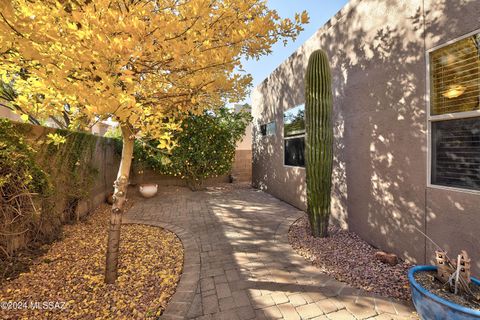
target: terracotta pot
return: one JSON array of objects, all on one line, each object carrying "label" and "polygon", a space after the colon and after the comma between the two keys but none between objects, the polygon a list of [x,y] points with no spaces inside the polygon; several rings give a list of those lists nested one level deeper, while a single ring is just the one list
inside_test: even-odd
[{"label": "terracotta pot", "polygon": [[156,195],[156,194],[158,190],[158,185],[156,184],[143,184],[139,186],[139,190],[141,194],[144,198],[150,198]]}]

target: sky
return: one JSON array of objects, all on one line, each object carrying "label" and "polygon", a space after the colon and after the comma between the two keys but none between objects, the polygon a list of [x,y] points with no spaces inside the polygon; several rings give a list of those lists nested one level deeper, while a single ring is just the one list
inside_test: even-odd
[{"label": "sky", "polygon": [[[290,41],[285,47],[281,40],[272,49],[272,54],[262,57],[257,61],[253,60],[247,61],[243,61],[244,65],[244,70],[252,75],[253,79],[253,89],[267,77],[270,73],[293,53],[348,2],[348,0],[268,0],[268,6],[273,9],[277,10],[280,16],[284,18],[288,17],[293,18],[295,13],[305,10],[309,13],[310,20],[309,24],[305,25],[304,29],[297,38],[295,42]],[[250,98],[248,95],[244,102],[250,103]]]}]

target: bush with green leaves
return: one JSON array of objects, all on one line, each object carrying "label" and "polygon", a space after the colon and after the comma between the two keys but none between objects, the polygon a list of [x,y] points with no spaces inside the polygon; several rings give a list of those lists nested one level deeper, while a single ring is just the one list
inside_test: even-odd
[{"label": "bush with green leaves", "polygon": [[[146,168],[150,169],[162,174],[176,176],[186,180],[189,187],[193,190],[200,189],[205,179],[217,177],[230,173],[235,156],[236,145],[244,136],[246,128],[252,119],[248,104],[239,112],[235,112],[225,107],[219,109],[215,111],[207,111],[200,115],[191,115],[182,122],[182,129],[173,136],[177,144],[169,154],[164,149],[157,149],[158,141],[144,138],[135,140],[134,151],[134,167],[141,172]],[[110,129],[105,136],[116,140],[118,145],[118,153],[121,153],[120,133],[118,128]]]},{"label": "bush with green leaves", "polygon": [[8,259],[12,259],[19,250],[32,246],[36,246],[53,241],[60,235],[61,225],[67,222],[72,222],[79,219],[76,210],[79,201],[89,196],[92,190],[98,171],[95,165],[95,153],[98,137],[85,133],[62,130],[41,130],[40,135],[32,134],[34,127],[28,124],[12,122],[6,119],[0,119],[0,271],[3,267],[5,272],[0,272],[0,280],[11,271],[15,269]]},{"label": "bush with green leaves", "polygon": [[215,112],[207,112],[200,116],[191,115],[183,124],[181,132],[177,135],[178,146],[174,148],[169,158],[170,162],[165,167],[168,173],[175,175],[187,180],[188,185],[193,189],[197,189],[201,187],[204,180],[210,178],[228,174],[231,170],[235,155],[236,143],[242,139],[246,128],[252,119],[249,113],[244,111],[236,113],[225,108],[223,108]]},{"label": "bush with green leaves", "polygon": [[48,175],[35,161],[36,152],[32,147],[28,145],[23,137],[15,128],[10,121],[4,119],[0,119],[0,200],[1,204],[0,209],[0,258],[4,259],[11,256],[16,248],[15,242],[28,236],[34,236],[41,217],[42,201],[45,197],[51,193],[51,186]]},{"label": "bush with green leaves", "polygon": [[235,156],[236,144],[243,138],[246,128],[252,119],[247,107],[237,113],[224,107],[218,110],[205,112],[201,115],[191,115],[182,122],[182,130],[175,134],[175,139],[177,146],[168,154],[159,152],[155,147],[158,143],[146,140],[137,142],[134,153],[135,162],[163,174],[176,176],[186,180],[189,187],[193,190],[200,189],[205,179],[221,176],[230,173]]}]

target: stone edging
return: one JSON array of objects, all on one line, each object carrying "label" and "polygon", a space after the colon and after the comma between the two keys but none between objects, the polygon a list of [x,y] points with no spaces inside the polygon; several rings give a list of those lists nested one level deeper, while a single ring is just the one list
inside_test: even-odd
[{"label": "stone edging", "polygon": [[289,247],[294,254],[300,256],[292,249],[288,239],[288,235],[291,225],[306,214],[305,212],[298,212],[298,213],[284,220],[277,228],[275,232],[274,239],[274,243],[285,243],[289,245]]},{"label": "stone edging", "polygon": [[176,319],[185,319],[188,311],[193,301],[195,293],[200,277],[200,257],[198,245],[193,237],[186,231],[182,228],[172,224],[149,220],[137,219],[129,219],[124,217],[122,224],[139,224],[160,227],[172,232],[176,234],[181,241],[184,249],[184,260],[183,269],[180,280],[178,284],[175,292],[168,304],[166,309],[160,318],[165,320]]},{"label": "stone edging", "polygon": [[[407,302],[392,298],[386,298],[389,302],[382,302],[382,300],[376,301],[377,299],[383,297],[376,295],[372,295],[361,289],[357,289],[346,283],[340,282],[337,283],[345,284],[336,294],[336,296],[341,294],[342,290],[347,289],[345,290],[353,289],[355,297],[355,304],[364,295],[375,299],[375,304],[380,303],[387,305],[395,311],[393,312],[383,312],[389,316],[393,315],[403,317],[402,319],[418,319],[411,313],[412,303]],[[287,244],[288,252],[291,258],[293,257],[302,259],[303,261],[308,262],[305,258],[297,253],[292,247],[288,238],[288,234],[291,226],[299,219],[307,214],[304,212],[300,212],[286,219],[278,226],[274,236],[274,244]],[[333,282],[338,282],[331,276],[331,278]],[[376,305],[376,311],[380,308]],[[324,284],[328,286],[328,281]]]}]

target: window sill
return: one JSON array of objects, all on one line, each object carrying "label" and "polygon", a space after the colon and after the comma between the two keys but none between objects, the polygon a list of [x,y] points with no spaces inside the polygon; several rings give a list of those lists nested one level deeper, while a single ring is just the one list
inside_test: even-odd
[{"label": "window sill", "polygon": [[300,166],[296,166],[288,165],[283,164],[283,167],[288,168],[292,168],[301,169],[305,170],[305,167]]},{"label": "window sill", "polygon": [[454,192],[471,194],[476,195],[480,195],[480,190],[476,190],[464,189],[455,187],[451,187],[438,185],[434,185],[429,183],[428,185],[427,183],[427,188],[433,189],[437,189],[445,191],[450,191]]}]

